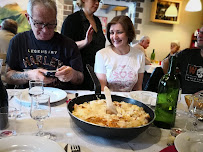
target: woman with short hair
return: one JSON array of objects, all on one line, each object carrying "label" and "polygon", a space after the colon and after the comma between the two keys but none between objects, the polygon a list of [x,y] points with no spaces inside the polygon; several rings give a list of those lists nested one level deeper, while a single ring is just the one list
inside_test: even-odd
[{"label": "woman with short hair", "polygon": [[103,49],[97,52],[95,59],[95,72],[101,84],[101,89],[104,90],[104,86],[108,86],[111,91],[123,91],[142,90],[142,85],[145,62],[145,57],[143,52],[139,50],[135,50],[134,48],[129,45],[135,37],[135,32],[133,24],[131,20],[128,16],[121,15],[115,17],[108,23],[107,28],[107,38],[111,44]]}]

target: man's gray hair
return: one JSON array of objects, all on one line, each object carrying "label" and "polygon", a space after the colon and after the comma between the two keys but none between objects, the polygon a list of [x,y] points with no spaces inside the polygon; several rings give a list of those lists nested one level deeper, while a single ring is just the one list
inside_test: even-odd
[{"label": "man's gray hair", "polygon": [[140,40],[139,41],[140,44],[143,40],[150,40],[149,36],[142,36]]},{"label": "man's gray hair", "polygon": [[3,20],[1,24],[1,28],[2,30],[6,30],[12,32],[13,34],[17,34],[18,25],[17,22],[11,19],[7,19]]},{"label": "man's gray hair", "polygon": [[49,8],[53,9],[56,13],[57,15],[57,11],[56,2],[53,0],[29,0],[28,2],[27,9],[27,13],[32,16],[33,7],[38,4],[40,4],[47,7],[48,8]]}]

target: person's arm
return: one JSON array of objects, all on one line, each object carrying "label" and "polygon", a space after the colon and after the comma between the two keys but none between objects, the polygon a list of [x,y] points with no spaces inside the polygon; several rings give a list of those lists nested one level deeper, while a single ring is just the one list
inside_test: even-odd
[{"label": "person's arm", "polygon": [[83,82],[84,78],[84,76],[82,72],[74,70],[74,69],[68,66],[62,66],[62,67],[58,69],[55,75],[60,81],[65,82],[69,82],[69,81],[73,84],[81,84]]},{"label": "person's arm", "polygon": [[83,48],[91,42],[92,40],[93,35],[94,31],[92,27],[92,25],[90,25],[86,33],[86,35],[85,39],[80,41],[76,41],[76,43],[79,49],[82,49]]},{"label": "person's arm", "polygon": [[138,76],[138,80],[134,87],[133,88],[134,91],[141,90],[142,90],[142,85],[143,81],[144,73],[139,73]]},{"label": "person's arm", "polygon": [[52,78],[45,77],[44,73],[45,73],[48,71],[44,69],[38,69],[30,70],[22,72],[14,70],[12,70],[9,66],[8,69],[6,73],[6,82],[9,84],[13,84],[17,85],[24,84],[28,83],[29,80],[39,80],[43,81],[46,85],[47,84],[54,82],[55,80],[56,79]]},{"label": "person's arm", "polygon": [[149,58],[145,56],[145,65],[150,65],[151,63],[150,59]]},{"label": "person's arm", "polygon": [[96,75],[100,82],[101,86],[101,91],[104,91],[104,87],[108,85],[107,84],[106,74],[98,73],[96,73]]}]

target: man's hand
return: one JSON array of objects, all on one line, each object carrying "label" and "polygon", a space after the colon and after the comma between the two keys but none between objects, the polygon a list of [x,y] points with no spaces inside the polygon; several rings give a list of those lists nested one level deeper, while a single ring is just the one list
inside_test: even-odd
[{"label": "man's hand", "polygon": [[49,78],[44,76],[44,73],[48,71],[44,69],[38,69],[30,70],[23,72],[17,71],[10,69],[10,68],[9,66],[6,74],[6,81],[8,84],[12,84],[17,85],[28,83],[29,80],[38,80],[42,81],[46,84],[48,84],[53,82],[57,79],[53,78]]},{"label": "man's hand", "polygon": [[69,81],[73,83],[74,84],[79,84],[83,82],[83,74],[81,72],[77,71],[72,68],[68,66],[62,66],[62,67],[58,69],[55,75],[60,81],[65,82],[69,82]]},{"label": "man's hand", "polygon": [[48,72],[47,71],[46,69],[33,69],[35,70],[31,70],[27,71],[28,76],[29,80],[39,80],[44,82],[44,84],[49,84],[55,81],[57,79],[54,78],[46,77],[44,73]]}]

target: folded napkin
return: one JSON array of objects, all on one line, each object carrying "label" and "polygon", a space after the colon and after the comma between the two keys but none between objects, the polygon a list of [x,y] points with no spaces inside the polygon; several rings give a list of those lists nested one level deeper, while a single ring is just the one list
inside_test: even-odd
[{"label": "folded napkin", "polygon": [[161,152],[178,152],[175,147],[174,145],[170,146],[169,146],[160,151]]}]

